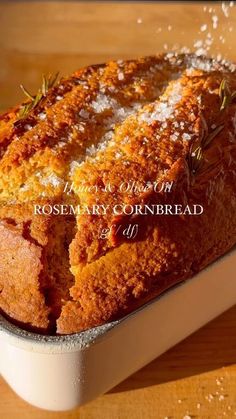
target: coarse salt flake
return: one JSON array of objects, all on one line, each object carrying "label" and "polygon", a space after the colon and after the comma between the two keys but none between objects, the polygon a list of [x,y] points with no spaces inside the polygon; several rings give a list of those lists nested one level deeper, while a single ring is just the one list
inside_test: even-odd
[{"label": "coarse salt flake", "polygon": [[174,133],[170,135],[170,139],[173,141],[176,141],[178,138],[178,133]]},{"label": "coarse salt flake", "polygon": [[45,120],[46,118],[46,114],[41,112],[41,113],[38,114],[39,119],[41,120]]},{"label": "coarse salt flake", "polygon": [[30,124],[26,124],[24,127],[25,130],[32,130],[32,126]]},{"label": "coarse salt flake", "polygon": [[229,6],[224,2],[222,2],[222,6],[221,4],[222,10],[226,18],[230,17],[229,16]]},{"label": "coarse salt flake", "polygon": [[95,112],[99,113],[104,112],[104,111],[113,107],[117,104],[115,100],[110,98],[104,94],[98,93],[98,94],[95,101],[94,99],[91,104],[91,106],[94,110]]},{"label": "coarse salt flake", "polygon": [[89,114],[86,110],[82,109],[81,109],[79,113],[79,116],[85,119],[88,119],[89,118]]},{"label": "coarse salt flake", "polygon": [[203,41],[201,40],[199,40],[195,42],[194,45],[195,48],[199,48],[203,45]]},{"label": "coarse salt flake", "polygon": [[213,15],[212,17],[213,29],[216,29],[218,25],[218,16],[217,15]]},{"label": "coarse salt flake", "polygon": [[118,74],[118,78],[120,81],[124,80],[124,73],[119,71]]},{"label": "coarse salt flake", "polygon": [[200,28],[201,31],[203,32],[207,30],[207,24],[203,24]]},{"label": "coarse salt flake", "polygon": [[191,136],[187,133],[183,133],[183,139],[188,141],[189,140],[191,139]]},{"label": "coarse salt flake", "polygon": [[62,181],[62,179],[61,179],[53,173],[51,174],[45,178],[41,179],[41,184],[46,186],[48,185],[52,185],[53,187],[57,187],[61,185]]}]

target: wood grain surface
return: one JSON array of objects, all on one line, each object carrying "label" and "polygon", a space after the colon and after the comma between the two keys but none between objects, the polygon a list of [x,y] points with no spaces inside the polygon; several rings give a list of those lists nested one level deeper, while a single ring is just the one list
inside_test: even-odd
[{"label": "wood grain surface", "polygon": [[[42,73],[55,72],[60,70],[60,74],[65,75],[82,66],[107,60],[152,54],[179,46],[193,48],[194,43],[199,47],[214,39],[209,52],[236,60],[235,40],[236,24],[236,7],[228,8],[223,12],[220,4],[210,3],[128,3],[124,2],[110,3],[76,2],[62,1],[42,2],[0,1],[0,110],[4,110],[21,100],[23,96],[18,84],[22,83],[33,93],[39,85]],[[30,406],[16,396],[4,381],[0,381],[0,419],[76,419],[165,419],[202,418],[219,419],[236,417],[236,307],[234,307],[129,378],[107,394],[75,411],[63,413],[46,412]],[[214,19],[217,27],[213,28]],[[229,19],[224,15],[230,13]],[[208,25],[205,31],[203,25]]]}]

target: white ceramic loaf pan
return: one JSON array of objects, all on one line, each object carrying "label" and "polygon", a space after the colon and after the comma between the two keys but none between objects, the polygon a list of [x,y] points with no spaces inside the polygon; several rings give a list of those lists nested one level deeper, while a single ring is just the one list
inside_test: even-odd
[{"label": "white ceramic loaf pan", "polygon": [[236,279],[235,274],[236,248],[190,280],[167,291],[162,296],[122,319],[78,334],[57,337],[43,336],[26,332],[14,326],[2,317],[0,321],[1,341],[0,366],[2,375],[16,393],[31,404],[49,410],[68,410],[87,402],[107,391],[199,328],[212,319],[236,303]]}]

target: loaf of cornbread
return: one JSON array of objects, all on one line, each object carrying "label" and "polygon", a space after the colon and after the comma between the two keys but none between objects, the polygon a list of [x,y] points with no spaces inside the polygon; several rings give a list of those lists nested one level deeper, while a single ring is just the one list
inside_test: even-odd
[{"label": "loaf of cornbread", "polygon": [[[192,55],[170,53],[129,61],[121,61],[87,67],[76,72],[70,77],[61,79],[53,85],[52,78],[45,80],[38,93],[0,117],[0,307],[3,314],[21,327],[43,333],[75,333],[121,317],[139,307],[175,284],[190,278],[236,244],[236,67],[233,63]],[[180,208],[190,208],[195,205],[203,210],[196,215]],[[171,185],[171,191],[161,187],[154,190],[153,184]],[[152,213],[150,208],[170,208],[160,213]],[[135,231],[135,236],[128,235],[129,231]],[[127,210],[114,211],[114,207]],[[83,211],[71,210],[80,207]]]}]

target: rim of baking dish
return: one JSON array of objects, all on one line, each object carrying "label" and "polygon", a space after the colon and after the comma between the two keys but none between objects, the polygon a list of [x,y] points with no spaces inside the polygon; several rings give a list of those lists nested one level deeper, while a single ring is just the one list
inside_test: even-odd
[{"label": "rim of baking dish", "polygon": [[[147,302],[140,307],[120,319],[106,323],[103,325],[99,326],[77,333],[65,335],[45,335],[27,331],[15,325],[8,320],[0,313],[0,337],[1,337],[14,345],[34,352],[57,353],[74,352],[78,350],[84,350],[90,346],[97,343],[101,340],[109,335],[120,325],[125,323],[140,312],[146,309],[160,299],[164,297],[175,289],[189,282],[189,280],[183,280],[167,289],[158,296]],[[210,269],[222,259],[236,253],[236,244],[234,246],[208,266],[204,268],[204,271]],[[201,271],[190,280],[190,281],[195,279],[203,272]]]},{"label": "rim of baking dish", "polygon": [[59,353],[85,349],[95,343],[96,343],[118,324],[125,320],[125,318],[118,320],[77,333],[64,335],[46,335],[28,331],[21,328],[15,325],[8,320],[0,313],[0,335],[4,341],[4,339],[16,346],[37,352],[44,352],[48,353],[53,352]]},{"label": "rim of baking dish", "polygon": [[1,337],[14,345],[34,352],[55,353],[71,352],[79,350],[84,350],[90,346],[97,343],[104,338],[118,326],[125,323],[140,312],[146,309],[157,301],[165,296],[174,289],[183,285],[187,281],[182,281],[172,286],[164,291],[158,296],[147,302],[122,318],[104,324],[78,333],[63,335],[46,335],[28,331],[21,328],[12,323],[8,320],[0,313],[0,337]]}]

